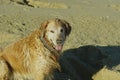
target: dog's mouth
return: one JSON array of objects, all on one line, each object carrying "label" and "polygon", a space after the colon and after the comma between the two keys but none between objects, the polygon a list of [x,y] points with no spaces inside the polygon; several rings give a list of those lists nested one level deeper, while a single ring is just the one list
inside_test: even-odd
[{"label": "dog's mouth", "polygon": [[63,47],[63,44],[55,45],[54,44],[55,43],[51,43],[53,44],[53,47],[57,52],[61,52]]},{"label": "dog's mouth", "polygon": [[63,47],[63,45],[56,45],[54,48],[59,52],[61,52]]},{"label": "dog's mouth", "polygon": [[61,52],[63,47],[63,43],[59,44],[53,44],[55,43],[51,40],[52,47],[58,52]]}]

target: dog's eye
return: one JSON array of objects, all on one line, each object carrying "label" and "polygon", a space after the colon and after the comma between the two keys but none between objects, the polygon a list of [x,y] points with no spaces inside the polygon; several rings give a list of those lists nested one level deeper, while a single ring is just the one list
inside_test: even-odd
[{"label": "dog's eye", "polygon": [[61,29],[60,32],[63,32],[63,29]]},{"label": "dog's eye", "polygon": [[54,31],[52,30],[49,32],[54,33]]}]

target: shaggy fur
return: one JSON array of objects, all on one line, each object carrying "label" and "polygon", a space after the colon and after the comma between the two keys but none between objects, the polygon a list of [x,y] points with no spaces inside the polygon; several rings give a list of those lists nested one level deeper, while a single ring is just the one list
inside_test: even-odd
[{"label": "shaggy fur", "polygon": [[[68,22],[65,21],[60,19],[52,19],[54,20],[49,20],[42,23],[39,29],[38,29],[33,32],[28,36],[23,39],[20,40],[8,46],[0,52],[0,80],[53,80],[53,72],[55,69],[59,69],[60,71],[60,66],[58,62],[60,55],[60,51],[57,51],[62,49],[61,48],[61,47],[56,48],[58,49],[58,50],[55,49],[54,44],[49,41],[51,40],[47,38],[51,35],[46,35],[47,31],[46,29],[50,23],[54,23],[53,24],[56,29],[60,27],[62,27],[62,30],[63,28],[65,32],[64,33],[61,29],[61,33],[65,35],[62,36],[65,36],[65,39],[62,39],[63,43],[65,41],[66,37],[67,36],[69,35],[71,31],[71,27]],[[58,33],[59,38],[64,38],[62,37],[61,37]],[[41,36],[43,40],[43,41],[40,40]],[[55,34],[52,30],[51,32],[54,34]]]}]

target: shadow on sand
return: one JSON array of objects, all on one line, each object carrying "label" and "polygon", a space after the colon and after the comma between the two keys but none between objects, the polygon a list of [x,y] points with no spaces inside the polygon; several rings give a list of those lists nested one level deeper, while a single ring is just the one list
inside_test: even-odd
[{"label": "shadow on sand", "polygon": [[63,71],[56,74],[58,75],[55,75],[56,79],[57,80],[92,80],[92,76],[101,69],[106,66],[107,68],[111,69],[113,67],[118,65],[119,63],[120,65],[120,46],[97,46],[87,45],[89,46],[78,47],[80,48],[71,49],[64,51],[62,57],[61,55],[60,62],[59,60],[62,70]]}]

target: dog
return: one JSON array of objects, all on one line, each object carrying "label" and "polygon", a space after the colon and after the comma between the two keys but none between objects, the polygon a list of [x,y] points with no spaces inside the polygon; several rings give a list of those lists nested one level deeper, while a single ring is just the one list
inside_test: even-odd
[{"label": "dog", "polygon": [[67,37],[70,33],[71,32],[71,28],[70,24],[66,21],[61,19],[56,18],[54,19],[48,20],[43,22],[40,27],[31,33],[31,34],[20,40],[15,42],[16,43],[11,44],[2,50],[1,49],[0,56],[0,80],[52,80],[54,79],[53,74],[54,70],[56,69],[60,70],[61,68],[58,61],[60,57],[63,46],[64,43]]}]

